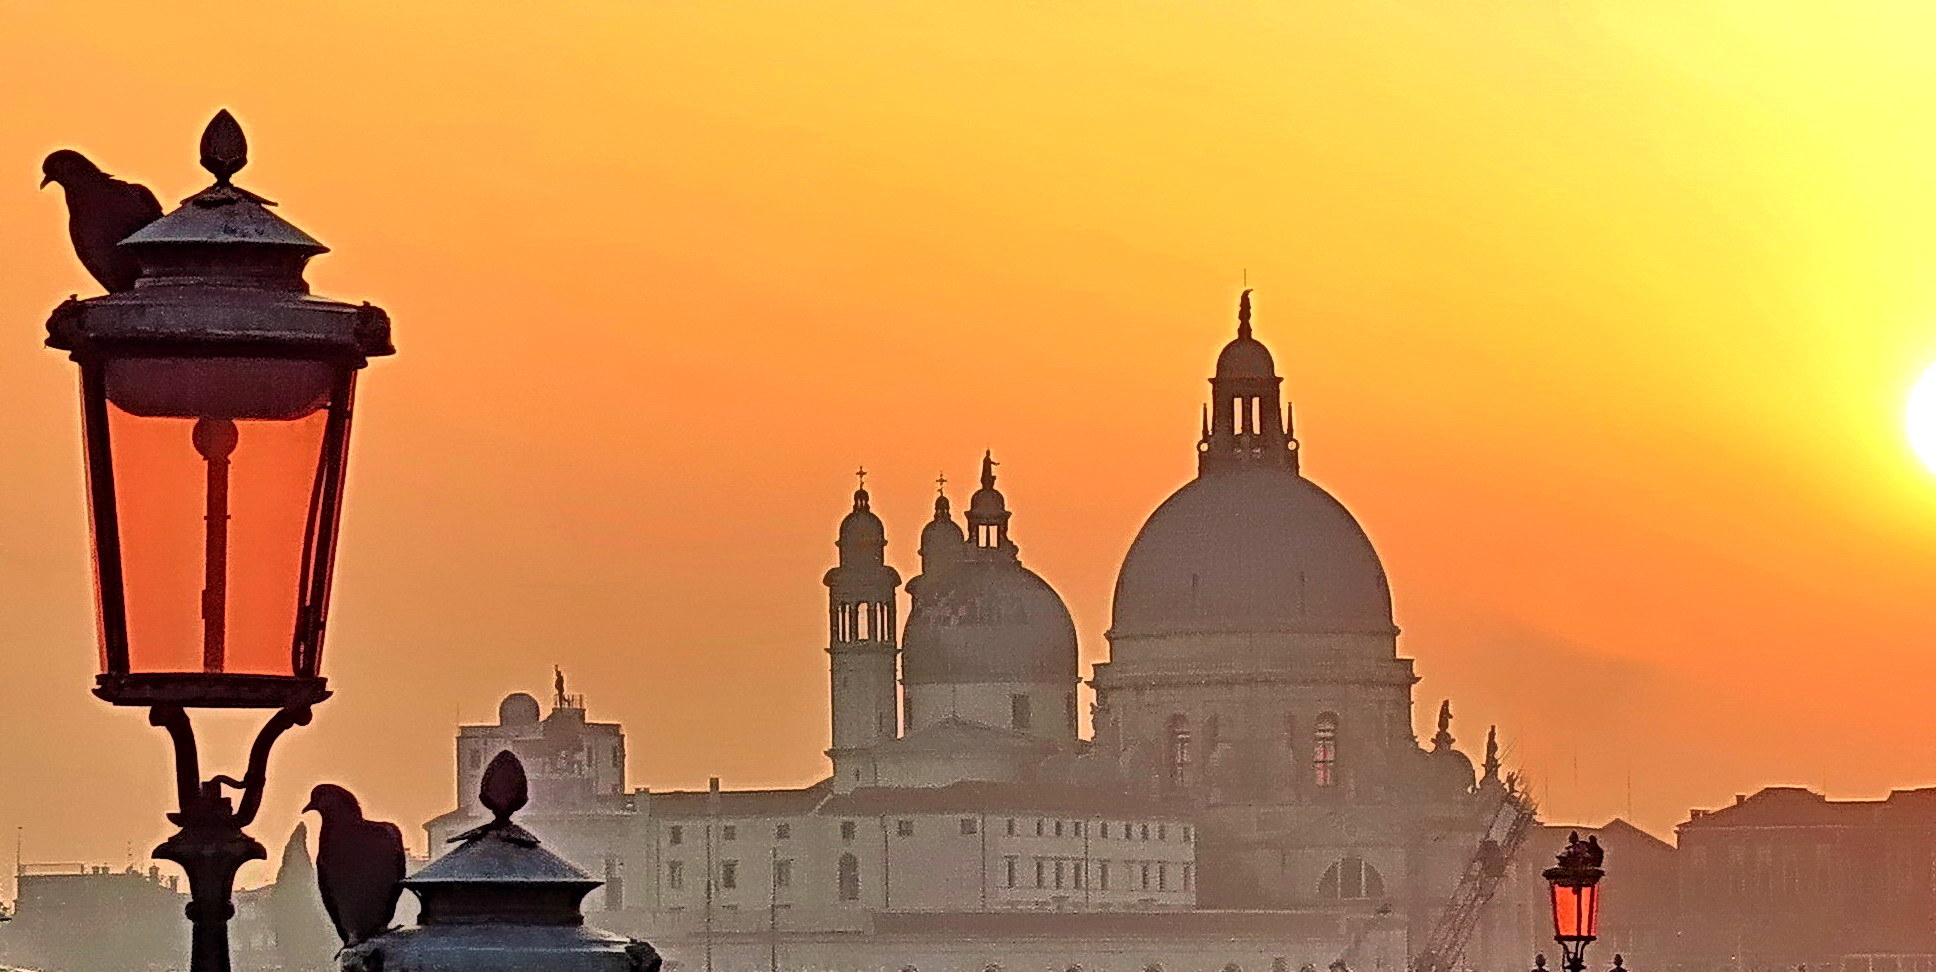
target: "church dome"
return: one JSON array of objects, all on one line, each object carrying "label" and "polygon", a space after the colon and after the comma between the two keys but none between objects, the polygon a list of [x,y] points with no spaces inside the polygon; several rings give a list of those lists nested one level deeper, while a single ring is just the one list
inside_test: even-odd
[{"label": "church dome", "polygon": [[534,697],[525,693],[513,693],[502,700],[498,712],[499,725],[509,727],[535,727],[540,722],[540,705]]},{"label": "church dome", "polygon": [[844,550],[866,551],[872,548],[884,548],[886,542],[884,524],[876,514],[872,512],[869,495],[864,489],[857,489],[854,495],[854,505],[852,511],[843,518],[839,526],[837,545]]},{"label": "church dome", "polygon": [[1477,773],[1469,757],[1449,747],[1420,752],[1419,759],[1422,771],[1415,780],[1427,790],[1420,796],[1435,797],[1452,797],[1469,793],[1477,784]]},{"label": "church dome", "polygon": [[1221,351],[1217,359],[1216,376],[1222,378],[1275,378],[1274,362],[1271,354],[1265,345],[1248,335],[1231,340]]},{"label": "church dome", "polygon": [[906,683],[1043,682],[1074,683],[1077,677],[1077,640],[1072,618],[1062,599],[1044,579],[1011,558],[966,561],[941,572],[925,574],[909,583],[912,606],[903,636],[903,674]]},{"label": "church dome", "polygon": [[1389,635],[1396,632],[1385,571],[1366,534],[1349,511],[1326,491],[1287,467],[1257,466],[1205,474],[1178,490],[1149,517],[1126,556],[1115,587],[1111,637],[1217,633],[1351,633]]}]

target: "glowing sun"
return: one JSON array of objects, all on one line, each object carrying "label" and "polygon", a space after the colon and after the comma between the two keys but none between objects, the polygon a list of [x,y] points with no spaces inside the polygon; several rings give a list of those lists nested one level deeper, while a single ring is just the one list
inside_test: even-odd
[{"label": "glowing sun", "polygon": [[1932,472],[1936,472],[1936,364],[1932,364],[1924,373],[1910,393],[1907,408],[1907,430],[1912,448],[1921,460]]}]

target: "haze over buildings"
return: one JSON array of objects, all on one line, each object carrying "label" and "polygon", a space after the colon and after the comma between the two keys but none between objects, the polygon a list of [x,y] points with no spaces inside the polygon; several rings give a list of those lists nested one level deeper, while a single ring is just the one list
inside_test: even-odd
[{"label": "haze over buildings", "polygon": [[[413,323],[406,361],[371,392],[356,451],[327,670],[338,693],[277,756],[276,779],[345,781],[387,819],[419,820],[447,808],[445,728],[560,662],[631,732],[636,779],[659,786],[811,784],[824,757],[789,741],[826,718],[819,645],[829,501],[865,461],[877,512],[900,544],[930,518],[928,482],[996,445],[1029,568],[1052,580],[1070,611],[1084,665],[1103,660],[1112,586],[1135,527],[1189,472],[1204,360],[1227,331],[1227,297],[1249,269],[1314,452],[1308,469],[1360,514],[1398,591],[1397,620],[1423,659],[1420,698],[1458,697],[1463,744],[1491,721],[1557,816],[1597,820],[1628,809],[1654,832],[1773,781],[1868,797],[1928,780],[1929,577],[1936,574],[1936,494],[1901,442],[1901,392],[1931,358],[1932,187],[1927,72],[1928,4],[1890,0],[1853,16],[1818,3],[1150,5],[754,4],[591,3],[552,8],[356,3],[263,9],[224,59],[183,59],[208,22],[180,5],[16,4],[0,47],[10,101],[0,157],[25,161],[0,201],[0,317],[21,325],[0,347],[10,502],[0,505],[0,609],[11,638],[0,735],[49,742],[12,751],[0,831],[24,825],[28,858],[120,861],[161,835],[167,746],[134,712],[108,712],[85,693],[95,664],[70,372],[37,343],[45,307],[87,281],[62,249],[59,200],[32,194],[31,160],[69,143],[171,200],[200,184],[181,133],[226,103],[278,152],[260,163],[258,189],[294,200],[337,249],[317,285],[370,296]],[[307,787],[271,786],[263,833],[286,833]],[[1596,684],[1601,704],[1581,708],[1560,685]],[[239,752],[242,730],[206,748]]]}]

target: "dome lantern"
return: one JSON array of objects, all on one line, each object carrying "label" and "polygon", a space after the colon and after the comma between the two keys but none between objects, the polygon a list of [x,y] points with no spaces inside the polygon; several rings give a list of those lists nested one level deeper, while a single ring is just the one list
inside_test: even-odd
[{"label": "dome lantern", "polygon": [[1297,443],[1291,433],[1290,411],[1281,404],[1281,382],[1269,350],[1252,336],[1250,289],[1240,295],[1237,336],[1221,350],[1217,362],[1207,420],[1198,448],[1200,474],[1259,466],[1297,469]]}]

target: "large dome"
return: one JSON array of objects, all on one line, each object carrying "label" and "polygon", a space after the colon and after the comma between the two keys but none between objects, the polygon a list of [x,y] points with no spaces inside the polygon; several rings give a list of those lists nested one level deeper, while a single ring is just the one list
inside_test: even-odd
[{"label": "large dome", "polygon": [[1203,475],[1174,493],[1148,519],[1127,554],[1115,588],[1111,638],[1209,633],[1352,633],[1386,635],[1395,633],[1388,584],[1375,550],[1351,513],[1326,491],[1288,468],[1256,467]]},{"label": "large dome", "polygon": [[909,583],[913,606],[903,634],[903,680],[909,684],[1000,682],[1074,682],[1077,677],[1076,633],[1071,616],[1061,598],[1045,580],[1011,559],[962,562],[938,574],[925,574]]}]

